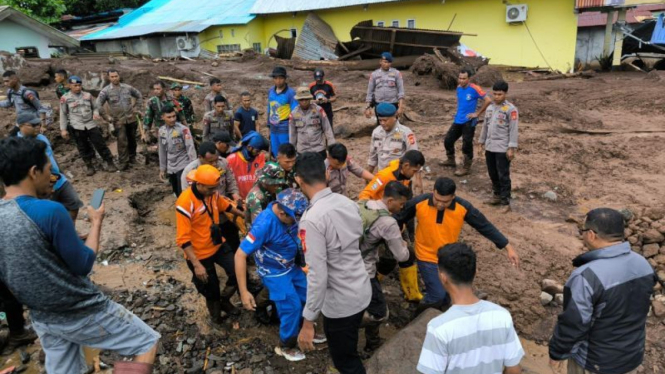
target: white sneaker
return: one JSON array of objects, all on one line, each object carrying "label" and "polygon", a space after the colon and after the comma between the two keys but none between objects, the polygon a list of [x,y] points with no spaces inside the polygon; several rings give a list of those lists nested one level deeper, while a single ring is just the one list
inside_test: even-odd
[{"label": "white sneaker", "polygon": [[327,342],[327,339],[325,335],[323,334],[315,334],[313,341],[314,344],[322,344]]},{"label": "white sneaker", "polygon": [[276,347],[275,348],[275,353],[278,355],[283,357],[289,361],[294,362],[300,361],[305,359],[306,355],[296,348],[290,349],[282,348],[278,346]]}]

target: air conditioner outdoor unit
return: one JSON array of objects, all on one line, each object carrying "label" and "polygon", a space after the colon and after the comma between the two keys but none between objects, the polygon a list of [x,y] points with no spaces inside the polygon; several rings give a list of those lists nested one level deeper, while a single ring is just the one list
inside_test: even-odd
[{"label": "air conditioner outdoor unit", "polygon": [[189,37],[185,36],[178,36],[180,37],[176,37],[176,42],[178,51],[179,50],[190,50],[194,48],[194,42]]},{"label": "air conditioner outdoor unit", "polygon": [[527,16],[528,6],[525,4],[519,4],[515,5],[507,5],[506,12],[506,23],[516,23],[523,22],[527,20]]}]

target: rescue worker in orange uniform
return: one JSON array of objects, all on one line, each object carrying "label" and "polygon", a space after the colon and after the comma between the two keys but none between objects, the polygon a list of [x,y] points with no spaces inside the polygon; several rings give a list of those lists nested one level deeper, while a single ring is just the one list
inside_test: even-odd
[{"label": "rescue worker in orange uniform", "polygon": [[388,167],[379,171],[363,190],[359,193],[359,200],[378,200],[382,199],[385,186],[391,181],[398,181],[410,188],[412,184],[412,179],[425,164],[425,159],[423,154],[417,150],[409,150],[400,159],[391,161]]}]

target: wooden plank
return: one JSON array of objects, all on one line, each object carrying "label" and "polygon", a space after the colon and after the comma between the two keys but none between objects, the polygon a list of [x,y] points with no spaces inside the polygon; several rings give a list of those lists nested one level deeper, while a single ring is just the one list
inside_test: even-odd
[{"label": "wooden plank", "polygon": [[186,84],[190,84],[204,86],[206,85],[206,83],[193,81],[182,80],[169,77],[165,76],[158,76],[158,79],[163,80]]},{"label": "wooden plank", "polygon": [[344,61],[349,59],[353,57],[361,54],[364,52],[368,51],[373,47],[369,46],[366,46],[355,51],[342,56],[338,58],[338,61]]},{"label": "wooden plank", "polygon": [[[432,48],[449,49],[453,47],[438,46],[430,45],[414,44],[410,43],[394,42],[396,43],[392,43],[396,46],[416,47],[425,48]],[[362,42],[367,43],[385,44],[389,44],[392,42],[386,41],[372,40],[362,39]]]},{"label": "wooden plank", "polygon": [[[284,61],[284,65],[290,65],[293,69],[300,70],[312,70],[319,66],[342,67],[351,70],[374,70],[378,68],[380,59],[373,59],[369,60],[349,61],[328,61],[310,60],[298,61],[290,60]],[[412,65],[416,59],[421,56],[418,55],[414,56],[403,56],[394,58],[392,66],[396,68],[401,67],[408,67]]]},{"label": "wooden plank", "polygon": [[436,56],[441,62],[445,63],[447,62],[445,58],[442,55],[437,48],[433,48],[433,50]]},{"label": "wooden plank", "polygon": [[[479,36],[476,34],[470,34],[452,31],[443,31],[435,30],[417,29],[399,28],[385,27],[381,27],[380,30],[397,30],[401,32],[424,33],[428,34],[449,35],[474,36]],[[378,27],[370,26],[372,27],[362,26],[354,26],[353,29],[368,30],[374,30]]]},{"label": "wooden plank", "polygon": [[396,36],[396,31],[394,28],[391,33],[391,37],[389,50],[391,54],[394,53],[395,40]]},{"label": "wooden plank", "polygon": [[341,47],[347,54],[351,52],[349,50],[348,48],[344,43],[340,41],[339,44]]}]

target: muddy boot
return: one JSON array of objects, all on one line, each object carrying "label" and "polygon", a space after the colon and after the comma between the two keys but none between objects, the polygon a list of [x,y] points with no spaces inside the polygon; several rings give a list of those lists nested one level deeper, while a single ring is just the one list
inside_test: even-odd
[{"label": "muddy boot", "polygon": [[383,341],[381,340],[379,332],[380,328],[380,324],[374,324],[365,327],[365,333],[366,343],[364,348],[364,352],[369,353],[373,352],[380,347]]},{"label": "muddy boot", "polygon": [[113,372],[115,374],[149,374],[153,372],[153,365],[151,364],[126,361],[115,362]]},{"label": "muddy boot", "polygon": [[8,338],[7,342],[5,346],[2,350],[2,355],[8,355],[12,353],[19,347],[31,344],[39,337],[33,331],[29,330],[24,330],[24,332],[20,334],[10,334]]},{"label": "muddy boot", "polygon": [[224,322],[221,316],[222,309],[221,305],[221,301],[212,301],[206,300],[206,305],[210,315],[212,322],[216,325],[220,325]]},{"label": "muddy boot", "polygon": [[92,162],[90,161],[91,162],[86,162],[86,176],[93,176],[96,172]]},{"label": "muddy boot", "polygon": [[502,201],[501,198],[497,195],[493,195],[491,198],[483,202],[485,203],[485,204],[494,206],[499,205],[503,202]]},{"label": "muddy boot", "polygon": [[118,169],[113,160],[108,160],[107,159],[106,164],[107,162],[106,171],[110,173],[118,172]]},{"label": "muddy boot", "polygon": [[118,169],[121,171],[125,171],[129,169],[129,163],[122,163],[120,164]]},{"label": "muddy boot", "polygon": [[231,286],[227,285],[222,291],[221,296],[221,307],[223,311],[229,315],[237,316],[241,313],[230,301],[231,297],[235,294],[237,290],[237,286]]},{"label": "muddy boot", "polygon": [[501,202],[499,205],[499,213],[501,213],[503,214],[511,212],[512,210],[510,205],[509,202]]},{"label": "muddy boot", "polygon": [[461,167],[455,171],[454,175],[457,176],[464,176],[469,174],[471,170],[472,163],[472,159],[467,158],[466,156],[463,164],[462,167]]},{"label": "muddy boot", "polygon": [[455,156],[453,155],[447,155],[447,160],[440,162],[440,165],[446,167],[456,167],[456,163]]}]

